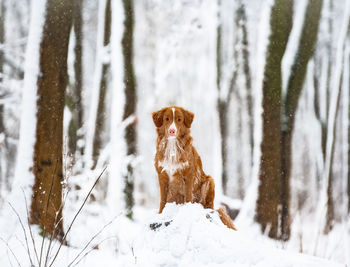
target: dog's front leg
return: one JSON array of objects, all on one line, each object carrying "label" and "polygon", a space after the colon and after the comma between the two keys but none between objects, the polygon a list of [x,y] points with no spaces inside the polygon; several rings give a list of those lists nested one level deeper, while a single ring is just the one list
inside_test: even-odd
[{"label": "dog's front leg", "polygon": [[193,202],[193,177],[189,175],[186,175],[185,182],[185,202]]},{"label": "dog's front leg", "polygon": [[166,204],[167,200],[168,191],[169,179],[167,175],[163,173],[160,173],[158,179],[159,179],[160,193],[160,205],[159,212],[160,214],[163,210]]}]

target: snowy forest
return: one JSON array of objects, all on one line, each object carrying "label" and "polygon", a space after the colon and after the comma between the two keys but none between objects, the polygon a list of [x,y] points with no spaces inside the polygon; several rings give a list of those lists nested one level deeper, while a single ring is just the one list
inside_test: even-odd
[{"label": "snowy forest", "polygon": [[[349,266],[350,260],[350,1],[322,0],[73,0],[0,0],[0,266],[262,266]],[[193,144],[201,157],[204,172],[212,176],[215,182],[215,208],[225,207],[238,231],[233,231],[221,223],[215,211],[209,211],[194,202],[178,205],[169,202],[162,213],[158,214],[160,195],[157,173],[154,167],[157,134],[151,113],[174,104],[195,113],[191,129]]]}]

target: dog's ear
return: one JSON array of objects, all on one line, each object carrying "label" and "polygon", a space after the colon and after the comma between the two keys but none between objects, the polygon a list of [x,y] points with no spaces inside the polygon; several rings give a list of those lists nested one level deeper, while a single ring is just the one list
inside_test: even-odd
[{"label": "dog's ear", "polygon": [[183,108],[184,118],[184,123],[187,128],[190,128],[193,121],[194,115],[193,113],[184,109]]},{"label": "dog's ear", "polygon": [[162,109],[158,111],[152,113],[153,123],[154,121],[155,126],[159,128],[160,127],[163,125],[163,121],[164,109]]}]

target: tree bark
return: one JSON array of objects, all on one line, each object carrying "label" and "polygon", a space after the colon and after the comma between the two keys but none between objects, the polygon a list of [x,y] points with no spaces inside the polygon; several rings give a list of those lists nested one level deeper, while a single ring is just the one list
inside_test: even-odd
[{"label": "tree bark", "polygon": [[[122,39],[122,48],[124,63],[124,76],[125,102],[123,120],[124,120],[133,115],[136,115],[136,104],[137,98],[135,77],[133,63],[133,42],[134,20],[134,13],[133,0],[122,0],[125,15],[124,24],[124,31]],[[133,195],[134,187],[134,169],[132,160],[136,155],[137,151],[136,144],[136,119],[132,124],[128,125],[125,130],[125,138],[127,149],[126,153],[129,160],[124,178],[125,185],[124,190],[127,214],[128,218],[132,218],[133,214],[132,210],[134,205],[134,199]]]},{"label": "tree bark", "polygon": [[321,0],[310,0],[307,6],[304,23],[297,53],[291,71],[287,86],[287,94],[284,103],[282,132],[281,145],[281,155],[282,165],[281,170],[282,188],[281,192],[282,206],[282,220],[281,224],[282,228],[282,239],[289,239],[290,233],[289,199],[290,186],[289,183],[291,172],[291,157],[292,153],[291,149],[292,143],[292,135],[294,127],[295,117],[298,104],[305,78],[308,63],[313,54],[317,36],[323,1]]},{"label": "tree bark", "polygon": [[261,150],[260,171],[259,175],[260,183],[258,190],[258,194],[256,216],[256,220],[261,226],[263,232],[267,231],[268,236],[272,238],[280,239],[281,235],[279,227],[279,220],[281,204],[281,144],[281,129],[282,123],[281,119],[282,93],[281,61],[285,51],[292,26],[293,1],[285,0],[276,0],[272,8],[270,21],[271,31],[267,53],[263,85],[263,137],[261,145]]},{"label": "tree bark", "polygon": [[[95,127],[94,139],[93,144],[93,164],[92,169],[95,169],[100,153],[101,149],[103,145],[103,134],[105,127],[105,119],[106,103],[107,83],[110,66],[110,62],[106,63],[103,63],[100,83],[99,98],[97,113]],[[107,0],[105,10],[104,33],[104,38],[103,43],[105,49],[110,43],[111,27],[111,0]]]},{"label": "tree bark", "polygon": [[41,74],[38,78],[37,85],[38,87],[36,140],[34,148],[34,163],[33,170],[35,178],[31,207],[30,217],[31,223],[41,225],[46,233],[60,239],[63,233],[63,228],[61,207],[62,205],[62,183],[63,179],[62,158],[63,130],[63,115],[65,96],[65,92],[67,84],[67,58],[69,38],[72,21],[72,15],[73,5],[71,0],[48,0],[46,4],[46,13],[43,32],[40,47],[40,68]]}]

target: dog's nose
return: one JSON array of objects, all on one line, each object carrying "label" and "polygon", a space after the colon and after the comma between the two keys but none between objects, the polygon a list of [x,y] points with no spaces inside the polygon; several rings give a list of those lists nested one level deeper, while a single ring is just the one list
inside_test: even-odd
[{"label": "dog's nose", "polygon": [[175,129],[170,128],[169,131],[169,135],[171,136],[175,136],[176,133]]}]

